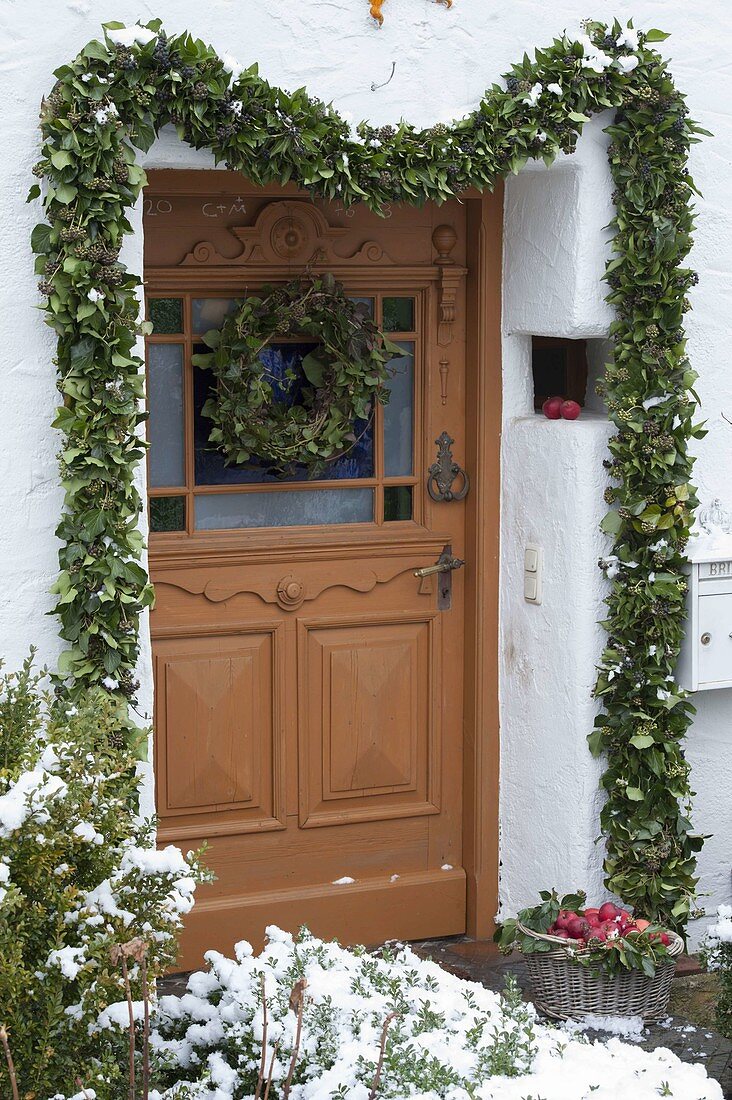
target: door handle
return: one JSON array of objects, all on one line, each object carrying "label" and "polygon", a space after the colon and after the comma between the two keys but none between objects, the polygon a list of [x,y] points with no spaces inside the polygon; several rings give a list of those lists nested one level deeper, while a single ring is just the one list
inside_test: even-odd
[{"label": "door handle", "polygon": [[440,573],[447,573],[459,569],[465,565],[465,560],[452,556],[446,556],[443,550],[443,554],[435,564],[419,569],[414,572],[414,576],[421,578]]},{"label": "door handle", "polygon": [[449,610],[451,606],[452,582],[452,572],[465,566],[465,561],[453,555],[451,544],[446,544],[443,549],[437,562],[430,566],[424,567],[414,571],[414,577],[423,578],[441,574],[437,589],[437,605],[439,610]]}]

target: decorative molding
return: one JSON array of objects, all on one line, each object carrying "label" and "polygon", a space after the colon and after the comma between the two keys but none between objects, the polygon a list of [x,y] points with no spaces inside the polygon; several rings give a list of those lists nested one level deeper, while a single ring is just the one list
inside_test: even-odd
[{"label": "decorative molding", "polygon": [[443,357],[439,363],[440,384],[441,402],[444,407],[447,403],[448,389],[448,381],[450,365],[449,360]]},{"label": "decorative molding", "polygon": [[198,242],[180,263],[180,267],[236,267],[245,266],[251,269],[291,263],[301,266],[356,265],[372,265],[395,266],[394,262],[377,241],[367,240],[349,255],[342,255],[335,250],[336,244],[351,233],[350,229],[330,225],[322,211],[308,201],[287,199],[268,203],[259,213],[251,226],[232,226],[228,231],[243,245],[240,254],[232,258],[221,254],[214,243],[205,240]]},{"label": "decorative molding", "polygon": [[297,610],[302,604],[316,599],[329,590],[343,588],[365,595],[381,584],[386,584],[414,571],[414,561],[405,564],[396,560],[386,569],[387,562],[382,563],[377,571],[368,567],[356,576],[350,563],[335,563],[327,576],[320,572],[310,578],[302,579],[291,573],[272,581],[259,579],[248,583],[238,570],[233,579],[201,577],[195,569],[156,576],[156,588],[170,587],[195,596],[201,596],[214,606],[240,595],[249,594],[256,596],[265,604],[275,604],[287,611]]},{"label": "decorative molding", "polygon": [[437,227],[432,234],[432,243],[438,254],[435,263],[439,270],[439,305],[438,344],[442,347],[448,346],[452,340],[452,330],[456,315],[456,303],[458,291],[462,280],[467,273],[467,269],[456,265],[450,254],[457,240],[457,235],[453,227],[445,224]]}]

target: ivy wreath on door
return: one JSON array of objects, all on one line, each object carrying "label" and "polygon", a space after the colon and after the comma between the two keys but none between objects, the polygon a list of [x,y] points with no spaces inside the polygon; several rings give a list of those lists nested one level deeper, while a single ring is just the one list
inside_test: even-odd
[{"label": "ivy wreath on door", "polygon": [[[244,298],[219,330],[208,331],[202,338],[211,351],[192,356],[193,365],[212,371],[217,384],[201,411],[212,423],[208,441],[232,465],[244,465],[252,459],[265,460],[283,477],[295,466],[305,467],[310,477],[317,477],[326,464],[350,452],[371,421],[377,404],[388,403],[389,360],[401,353],[368,315],[367,306],[348,297],[342,285],[330,274],[317,275],[310,273],[279,286],[265,286],[261,295]],[[302,359],[299,372],[288,366],[283,375],[273,373],[262,354],[273,341],[293,336],[317,339],[317,346]]]}]

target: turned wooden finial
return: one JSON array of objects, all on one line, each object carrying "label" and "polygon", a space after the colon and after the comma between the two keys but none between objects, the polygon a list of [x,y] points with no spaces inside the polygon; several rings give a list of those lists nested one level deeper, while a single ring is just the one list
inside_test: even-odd
[{"label": "turned wooden finial", "polygon": [[438,254],[436,264],[441,266],[453,264],[454,260],[449,256],[457,241],[457,234],[452,226],[445,224],[437,227],[432,234],[432,242]]}]

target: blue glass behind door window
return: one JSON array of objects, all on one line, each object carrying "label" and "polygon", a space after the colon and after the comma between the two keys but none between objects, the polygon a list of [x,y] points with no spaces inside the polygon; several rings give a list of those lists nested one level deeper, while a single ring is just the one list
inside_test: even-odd
[{"label": "blue glass behind door window", "polygon": [[[258,484],[308,481],[308,473],[303,467],[296,467],[285,479],[272,472],[269,463],[254,458],[244,467],[227,466],[221,453],[210,448],[209,439],[212,423],[210,419],[202,415],[202,408],[215,383],[211,372],[198,367],[193,367],[194,409],[195,481],[197,485],[242,484]],[[276,398],[291,404],[300,403],[304,378],[299,369],[304,357],[317,346],[315,342],[271,343],[260,355],[273,383]],[[373,421],[357,421],[354,428],[358,441],[347,454],[334,461],[327,463],[318,478],[324,480],[339,480],[372,477],[374,473]],[[297,376],[293,382],[286,381],[286,372],[290,368]],[[196,353],[210,350],[204,345],[196,345],[193,349]]]}]

